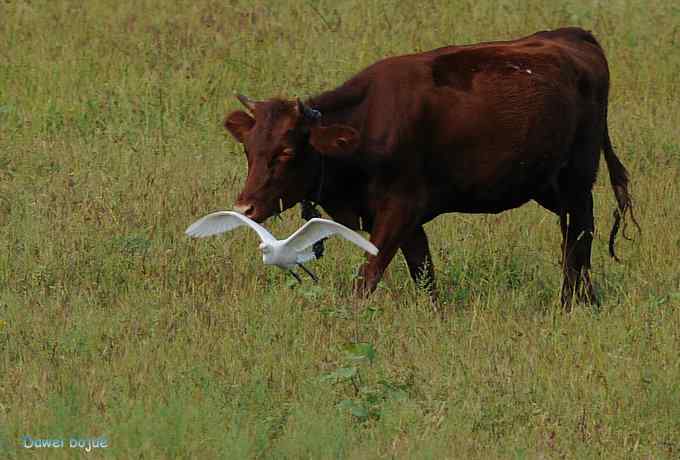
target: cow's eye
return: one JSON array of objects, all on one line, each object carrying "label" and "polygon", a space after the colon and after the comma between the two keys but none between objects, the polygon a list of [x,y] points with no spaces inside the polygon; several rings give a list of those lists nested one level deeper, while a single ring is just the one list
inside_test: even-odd
[{"label": "cow's eye", "polygon": [[285,158],[289,158],[294,156],[294,149],[292,148],[285,148],[282,152],[281,156],[282,155]]}]

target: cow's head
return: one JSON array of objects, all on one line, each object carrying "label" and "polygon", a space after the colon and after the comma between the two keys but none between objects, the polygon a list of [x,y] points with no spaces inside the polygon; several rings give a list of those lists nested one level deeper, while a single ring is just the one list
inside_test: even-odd
[{"label": "cow's head", "polygon": [[312,194],[319,183],[320,160],[321,156],[348,156],[356,150],[359,139],[358,132],[349,126],[335,124],[328,126],[322,126],[320,113],[308,107],[301,102],[276,99],[258,102],[239,95],[238,100],[249,110],[230,112],[225,121],[225,127],[237,141],[243,144],[248,164],[248,175],[244,186],[233,208],[260,223],[278,211],[291,207]]}]

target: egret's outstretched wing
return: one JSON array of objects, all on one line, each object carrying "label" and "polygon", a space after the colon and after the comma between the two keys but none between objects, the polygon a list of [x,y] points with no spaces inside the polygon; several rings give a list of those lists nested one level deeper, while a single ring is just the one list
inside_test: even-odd
[{"label": "egret's outstretched wing", "polygon": [[336,222],[324,219],[317,218],[313,218],[284,241],[286,246],[291,246],[297,251],[302,251],[322,239],[334,235],[339,235],[373,255],[377,255],[378,250],[374,245],[352,230]]},{"label": "egret's outstretched wing", "polygon": [[188,227],[185,232],[188,236],[199,238],[220,234],[234,229],[240,226],[248,226],[257,232],[258,235],[263,242],[270,243],[276,240],[266,229],[251,219],[239,213],[230,211],[220,211],[208,215],[200,219]]}]

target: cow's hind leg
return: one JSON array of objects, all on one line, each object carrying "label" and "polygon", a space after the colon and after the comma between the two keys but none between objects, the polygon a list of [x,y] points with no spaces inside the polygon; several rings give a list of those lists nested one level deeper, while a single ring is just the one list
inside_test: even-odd
[{"label": "cow's hind leg", "polygon": [[430,295],[434,299],[436,295],[434,268],[429,247],[427,236],[422,226],[418,226],[409,237],[407,237],[401,245],[401,249],[407,264],[410,274],[416,285],[423,287]]},{"label": "cow's hind leg", "polygon": [[575,294],[579,300],[591,303],[597,303],[590,277],[591,252],[594,229],[593,200],[591,190],[586,190],[569,197],[569,222],[565,247],[564,274],[564,281],[562,289],[562,305],[569,310]]},{"label": "cow's hind leg", "polygon": [[562,304],[569,311],[575,295],[579,301],[597,304],[597,300],[595,295],[590,276],[591,260],[591,251],[594,232],[593,200],[592,189],[596,179],[601,148],[600,141],[602,129],[597,123],[588,123],[578,128],[576,137],[570,153],[570,160],[560,177],[560,185],[565,193],[569,218],[564,255],[564,280],[562,290]]},{"label": "cow's hind leg", "polygon": [[555,180],[534,199],[542,206],[556,214],[559,218],[562,237],[562,262],[564,277],[561,294],[561,303],[567,310],[571,310],[574,294],[582,301],[597,303],[589,273],[592,243],[594,228],[593,203],[590,178],[584,181],[571,182],[566,170],[560,174],[560,180]]}]

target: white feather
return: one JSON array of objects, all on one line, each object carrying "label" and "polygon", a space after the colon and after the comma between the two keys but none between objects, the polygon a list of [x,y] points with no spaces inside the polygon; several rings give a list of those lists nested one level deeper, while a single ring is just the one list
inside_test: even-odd
[{"label": "white feather", "polygon": [[266,229],[251,219],[240,213],[229,211],[220,211],[208,215],[200,219],[188,227],[185,232],[187,235],[198,238],[216,235],[232,230],[238,227],[246,225],[253,229],[264,243],[270,243],[277,240]]},{"label": "white feather", "polygon": [[207,215],[187,228],[186,235],[199,238],[220,234],[234,229],[241,226],[247,226],[255,230],[262,242],[260,248],[263,253],[263,263],[289,269],[294,266],[315,259],[312,247],[317,241],[337,234],[373,255],[377,255],[378,249],[371,243],[352,230],[333,221],[317,218],[312,219],[285,240],[277,240],[263,227],[240,213],[228,211],[221,211]]},{"label": "white feather", "polygon": [[378,249],[371,243],[352,230],[336,222],[324,219],[314,218],[310,220],[287,239],[285,240],[285,244],[290,245],[298,251],[301,251],[311,246],[318,241],[334,235],[338,235],[351,242],[373,255],[377,255]]}]

